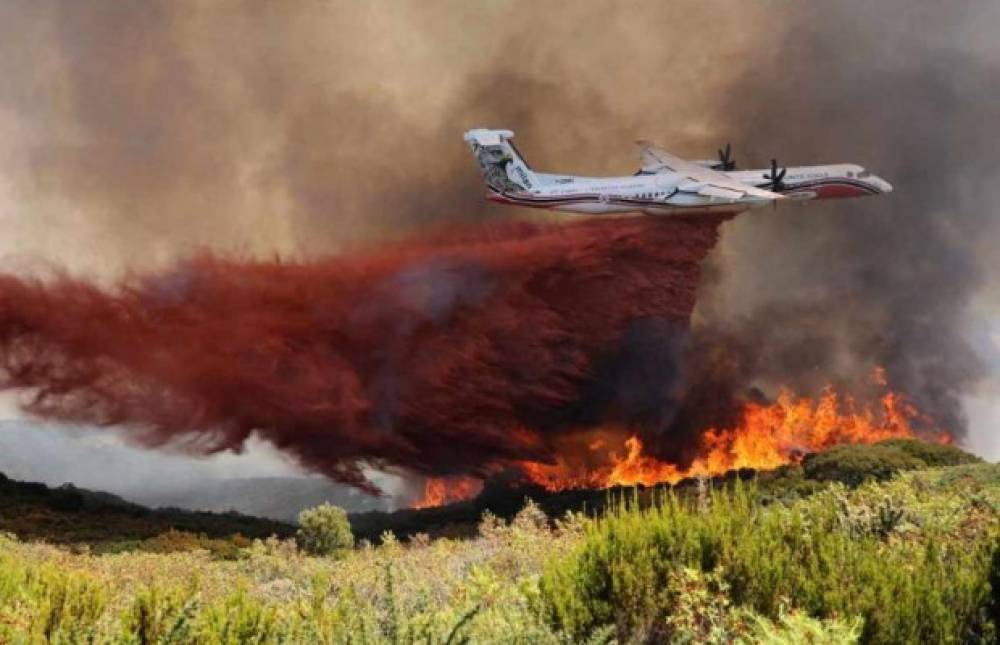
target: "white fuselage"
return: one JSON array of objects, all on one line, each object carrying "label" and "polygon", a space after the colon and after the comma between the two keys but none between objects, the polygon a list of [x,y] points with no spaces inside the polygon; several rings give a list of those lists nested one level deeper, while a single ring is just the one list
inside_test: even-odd
[{"label": "white fuselage", "polygon": [[[707,213],[737,213],[771,202],[752,198],[732,199],[704,196],[677,189],[688,179],[682,174],[666,171],[653,174],[613,177],[590,177],[536,173],[537,186],[527,190],[508,192],[489,190],[488,199],[504,203],[540,208],[592,214],[633,212],[640,211],[650,214]],[[789,167],[780,187],[775,191],[792,200],[824,199],[868,195],[886,192],[892,189],[887,182],[866,172],[862,167],[850,164]],[[773,189],[768,178],[769,169],[723,172],[731,179],[749,186]]]}]

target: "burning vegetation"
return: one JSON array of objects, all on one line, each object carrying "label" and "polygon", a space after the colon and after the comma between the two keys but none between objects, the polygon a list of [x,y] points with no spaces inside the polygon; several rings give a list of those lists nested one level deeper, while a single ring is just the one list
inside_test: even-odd
[{"label": "burning vegetation", "polygon": [[[525,462],[522,467],[529,480],[551,490],[579,487],[607,487],[621,485],[672,483],[691,476],[717,476],[736,469],[771,469],[799,459],[804,455],[842,444],[868,444],[894,438],[920,438],[942,442],[951,441],[948,433],[917,430],[919,421],[926,421],[898,392],[886,391],[874,404],[861,406],[851,396],[842,396],[828,386],[818,399],[795,396],[790,390],[782,389],[774,403],[747,403],[739,424],[732,428],[708,428],[703,432],[698,445],[698,456],[685,468],[644,454],[642,440],[634,434],[622,442],[601,438],[590,444],[587,449],[606,455],[607,465],[593,469],[582,469],[562,459],[554,465]],[[617,451],[617,446],[623,446],[622,454]]]},{"label": "burning vegetation", "polygon": [[[816,398],[798,396],[783,388],[772,403],[746,402],[738,424],[731,428],[707,428],[698,441],[697,456],[686,468],[647,454],[640,436],[621,430],[599,430],[585,436],[584,446],[561,451],[553,463],[525,461],[513,465],[525,481],[553,492],[570,489],[674,483],[692,476],[717,476],[736,469],[771,469],[801,459],[804,455],[844,444],[872,444],[889,439],[918,437],[929,442],[950,443],[949,433],[932,429],[932,421],[923,415],[901,394],[890,389],[880,368],[872,376],[872,386],[881,390],[870,404],[860,404],[851,395],[841,395],[830,385]],[[420,508],[450,503],[475,496],[482,489],[482,481],[470,478],[432,478],[427,480],[424,495],[413,507]]]}]

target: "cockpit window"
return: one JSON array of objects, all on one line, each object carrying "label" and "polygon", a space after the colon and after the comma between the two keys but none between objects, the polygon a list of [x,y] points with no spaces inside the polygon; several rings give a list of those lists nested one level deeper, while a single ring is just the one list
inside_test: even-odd
[{"label": "cockpit window", "polygon": [[871,172],[867,170],[860,171],[862,172],[857,173],[857,177],[860,178],[866,178],[871,176]]}]

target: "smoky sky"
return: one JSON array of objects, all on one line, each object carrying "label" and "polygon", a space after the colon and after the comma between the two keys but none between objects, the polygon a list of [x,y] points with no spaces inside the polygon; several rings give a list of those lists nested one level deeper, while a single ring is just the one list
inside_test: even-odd
[{"label": "smoky sky", "polygon": [[[631,171],[637,159],[630,140],[650,131],[690,146],[719,125],[704,113],[706,93],[722,80],[701,53],[691,62],[671,54],[683,33],[719,25],[711,14],[666,19],[673,11],[657,9],[675,43],[667,47],[661,31],[648,28],[647,15],[625,5],[599,10],[571,3],[526,11],[528,4],[443,2],[382,4],[337,2],[187,4],[160,2],[138,5],[115,3],[13,2],[0,7],[0,57],[5,217],[17,228],[14,249],[96,270],[162,263],[199,246],[263,255],[321,253],[396,236],[433,222],[512,216],[482,201],[483,188],[460,133],[469,126],[490,125],[514,128],[533,163],[587,172]],[[644,45],[627,36],[639,28],[648,38]],[[721,26],[732,30],[737,21],[730,11]],[[597,39],[580,38],[581,31],[603,34]],[[735,42],[724,47],[728,59],[738,47]],[[648,78],[662,79],[650,92]],[[683,37],[696,52],[697,39]]]},{"label": "smoky sky", "polygon": [[787,164],[857,162],[887,178],[897,189],[884,198],[754,211],[724,226],[721,246],[710,256],[694,321],[695,342],[728,353],[744,387],[813,389],[829,381],[856,383],[876,365],[884,365],[891,380],[954,432],[963,424],[959,398],[983,374],[981,362],[964,337],[967,308],[974,298],[996,298],[989,270],[997,228],[989,189],[1000,154],[990,130],[1000,114],[997,77],[1000,52],[990,29],[1000,16],[984,3],[882,2],[797,3],[455,2],[118,3],[11,0],[0,5],[0,219],[6,227],[3,262],[25,272],[41,262],[102,276],[166,263],[202,247],[236,255],[300,257],[374,244],[431,226],[535,215],[486,203],[477,171],[459,135],[474,126],[509,127],[531,163],[540,169],[594,174],[631,172],[638,162],[631,139],[651,137],[682,156],[705,157],[730,140],[741,166],[765,167],[772,156]]},{"label": "smoky sky", "polygon": [[880,3],[878,11],[848,2],[796,11],[776,59],[733,83],[725,105],[735,139],[747,147],[765,140],[784,163],[799,164],[822,158],[856,160],[891,180],[897,188],[888,198],[753,216],[737,225],[753,229],[753,242],[715,257],[718,283],[703,288],[706,328],[725,327],[744,348],[754,347],[745,369],[772,380],[800,383],[835,378],[858,381],[861,372],[882,365],[891,383],[904,391],[943,426],[959,433],[965,426],[960,397],[984,374],[984,362],[965,338],[964,318],[971,298],[989,285],[981,264],[995,259],[977,249],[980,239],[996,238],[996,214],[986,191],[1000,157],[1000,144],[983,130],[1000,116],[1000,68],[985,54],[968,49],[975,12],[921,4]]}]

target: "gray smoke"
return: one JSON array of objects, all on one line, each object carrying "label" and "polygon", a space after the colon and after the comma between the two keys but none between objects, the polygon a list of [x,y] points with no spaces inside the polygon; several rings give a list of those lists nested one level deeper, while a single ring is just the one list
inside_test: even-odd
[{"label": "gray smoke", "polygon": [[743,375],[802,386],[828,379],[858,384],[874,366],[883,366],[891,384],[906,393],[942,427],[959,434],[966,428],[961,399],[985,375],[987,366],[967,339],[966,324],[971,300],[987,285],[982,265],[990,256],[978,243],[997,235],[996,214],[989,190],[1000,158],[1000,143],[985,131],[1000,118],[998,46],[977,47],[972,31],[988,17],[983,11],[927,3],[881,2],[876,10],[861,3],[807,4],[786,16],[788,29],[773,57],[733,83],[723,102],[734,137],[744,147],[766,145],[783,163],[798,164],[820,159],[856,160],[895,182],[897,190],[889,197],[749,216],[736,224],[725,249],[715,256],[714,280],[703,288],[702,331],[709,342],[718,338],[712,329],[725,328],[731,341],[750,354]]}]

